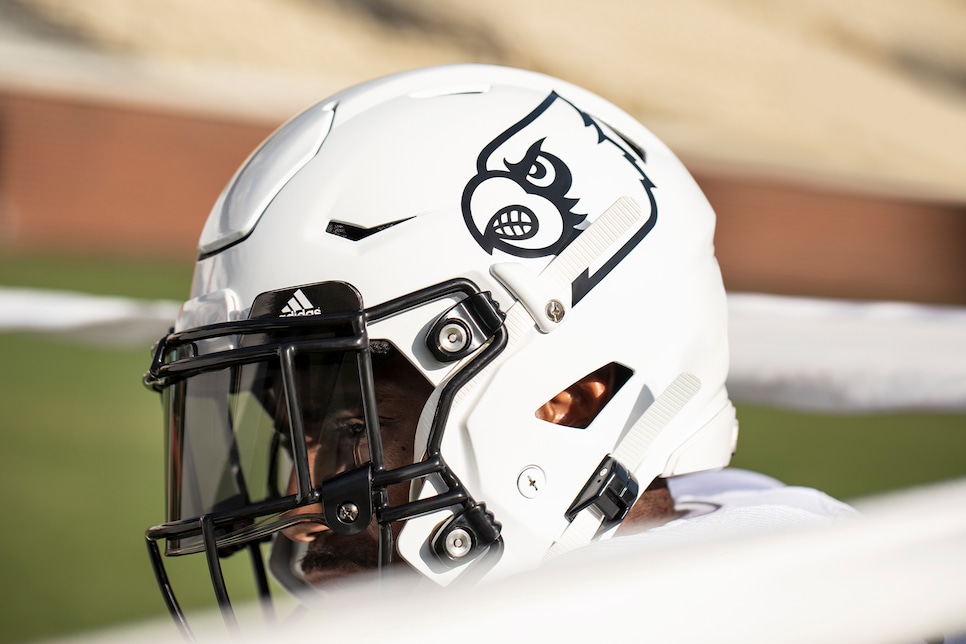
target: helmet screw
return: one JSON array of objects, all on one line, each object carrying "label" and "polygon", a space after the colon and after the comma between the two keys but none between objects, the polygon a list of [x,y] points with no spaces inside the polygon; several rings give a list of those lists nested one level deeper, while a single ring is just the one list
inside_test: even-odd
[{"label": "helmet screw", "polygon": [[468,531],[462,528],[455,528],[446,535],[445,542],[445,548],[447,555],[454,559],[459,559],[469,554],[472,548],[472,538]]},{"label": "helmet screw", "polygon": [[357,505],[351,502],[342,503],[337,510],[337,516],[340,522],[347,524],[355,522],[359,515],[359,509]]},{"label": "helmet screw", "polygon": [[546,476],[542,469],[535,465],[529,465],[519,474],[517,482],[518,490],[524,498],[532,499],[537,497],[544,489],[546,485]]},{"label": "helmet screw", "polygon": [[437,344],[444,352],[452,354],[457,353],[465,348],[469,343],[469,335],[465,326],[457,322],[449,322],[440,329],[437,339]]},{"label": "helmet screw", "polygon": [[559,323],[565,315],[565,309],[562,303],[556,299],[551,299],[546,305],[545,311],[547,316],[552,322]]}]

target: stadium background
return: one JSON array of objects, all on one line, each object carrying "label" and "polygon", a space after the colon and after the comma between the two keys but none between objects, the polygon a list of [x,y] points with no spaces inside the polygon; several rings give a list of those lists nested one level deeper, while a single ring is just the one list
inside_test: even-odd
[{"label": "stadium background", "polygon": [[[719,214],[717,249],[728,290],[948,305],[966,305],[966,5],[954,0],[928,0],[912,6],[879,2],[694,0],[674,4],[612,0],[599,3],[430,2],[309,0],[212,2],[0,0],[0,285],[157,299],[185,299],[197,234],[220,189],[255,145],[290,115],[334,90],[376,75],[424,64],[472,61],[522,65],[569,79],[609,97],[657,132],[688,164]],[[86,630],[163,613],[141,542],[144,527],[162,518],[160,419],[155,399],[139,386],[148,348],[92,345],[39,334],[0,333],[3,448],[0,459],[5,528],[0,543],[0,640],[17,641]],[[966,415],[948,412],[829,415],[745,405],[739,407],[743,433],[736,463],[847,499],[966,474]],[[180,565],[190,607],[212,604],[205,573]]]}]

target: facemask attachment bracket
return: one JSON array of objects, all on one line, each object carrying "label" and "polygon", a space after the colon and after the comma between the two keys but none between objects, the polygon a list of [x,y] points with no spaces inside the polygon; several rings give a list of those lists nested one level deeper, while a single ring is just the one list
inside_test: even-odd
[{"label": "facemask attachment bracket", "polygon": [[340,474],[325,482],[321,490],[322,494],[323,515],[330,530],[340,535],[355,535],[365,530],[372,520],[373,515],[371,467],[368,464]]},{"label": "facemask attachment bracket", "polygon": [[608,455],[603,460],[585,485],[583,489],[566,513],[567,520],[572,522],[579,512],[592,507],[602,516],[604,525],[618,523],[624,519],[637,498],[639,490],[639,485],[633,474],[612,456]]},{"label": "facemask attachment bracket", "polygon": [[438,560],[448,567],[454,568],[470,561],[486,551],[488,547],[499,539],[502,526],[486,508],[483,502],[472,506],[451,517],[437,528],[431,542],[431,547]]},{"label": "facemask attachment bracket", "polygon": [[479,292],[465,298],[452,307],[435,322],[426,338],[427,346],[436,359],[445,363],[457,361],[469,355],[490,339],[503,324],[505,316],[500,310],[497,303],[488,292]]}]

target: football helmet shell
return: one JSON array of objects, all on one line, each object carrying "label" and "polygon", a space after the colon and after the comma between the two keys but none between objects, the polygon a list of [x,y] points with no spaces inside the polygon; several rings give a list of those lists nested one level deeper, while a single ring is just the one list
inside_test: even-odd
[{"label": "football helmet shell", "polygon": [[[277,318],[325,312],[327,305],[297,288],[324,282],[344,282],[360,295],[367,338],[389,341],[436,389],[424,406],[416,434],[414,463],[437,451],[468,494],[494,518],[503,551],[484,566],[475,559],[440,561],[439,531],[460,509],[443,508],[406,519],[395,546],[400,557],[425,576],[445,585],[474,569],[491,577],[536,566],[560,546],[577,513],[595,514],[597,519],[582,539],[608,538],[617,524],[595,502],[574,510],[609,456],[624,455],[626,476],[643,490],[653,479],[727,465],[733,451],[738,426],[724,386],[728,365],[725,295],[713,248],[715,218],[712,208],[684,166],[658,138],[628,114],[587,90],[545,75],[489,65],[454,65],[406,72],[355,86],[310,108],[281,127],[243,165],[216,202],[202,233],[191,295],[177,321],[175,333],[246,320],[261,294],[282,293]],[[601,412],[584,428],[562,426],[538,418],[535,410],[586,375],[615,362],[630,375]],[[465,289],[420,299],[411,295],[457,279],[486,294],[505,337],[495,349],[492,328],[461,354],[464,339],[480,335],[448,313],[469,297]],[[411,500],[428,499],[449,489],[438,474],[428,474],[412,481]],[[484,365],[477,357],[492,348]]]}]

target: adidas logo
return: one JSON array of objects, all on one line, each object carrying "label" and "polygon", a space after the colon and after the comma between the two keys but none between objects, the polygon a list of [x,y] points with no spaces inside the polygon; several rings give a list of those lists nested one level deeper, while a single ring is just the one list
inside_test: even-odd
[{"label": "adidas logo", "polygon": [[292,296],[288,302],[281,310],[279,317],[289,317],[317,315],[321,314],[321,309],[314,306],[299,288]]}]

